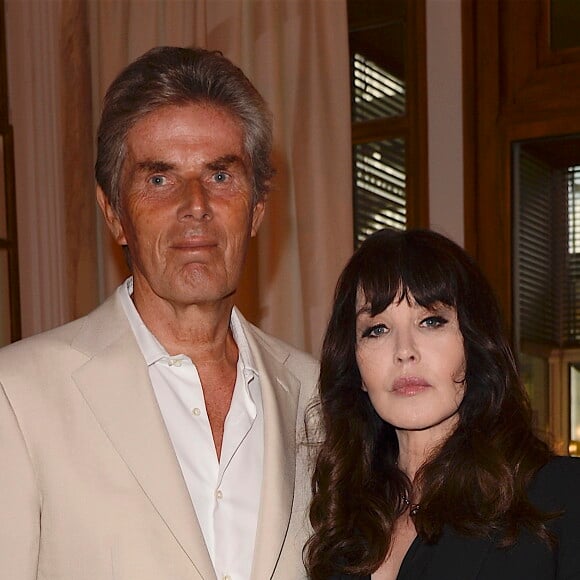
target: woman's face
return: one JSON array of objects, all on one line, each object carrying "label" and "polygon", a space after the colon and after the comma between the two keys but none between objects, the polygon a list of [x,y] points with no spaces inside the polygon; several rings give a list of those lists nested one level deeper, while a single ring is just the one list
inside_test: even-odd
[{"label": "woman's face", "polygon": [[356,357],[362,380],[362,386],[379,416],[399,431],[428,431],[435,439],[446,438],[456,425],[458,408],[464,396],[465,359],[463,337],[460,331],[456,309],[442,304],[436,304],[428,309],[420,306],[410,297],[410,301],[397,299],[382,312],[372,317],[364,296],[361,291],[357,297],[356,342]]}]

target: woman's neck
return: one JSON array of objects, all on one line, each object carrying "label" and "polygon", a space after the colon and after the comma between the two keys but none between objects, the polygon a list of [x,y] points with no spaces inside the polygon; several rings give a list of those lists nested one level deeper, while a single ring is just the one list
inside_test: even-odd
[{"label": "woman's neck", "polygon": [[432,449],[433,442],[422,441],[420,437],[413,437],[418,433],[414,433],[410,436],[409,432],[405,432],[401,434],[398,433],[399,439],[399,449],[398,466],[407,476],[413,483],[416,474],[419,469],[426,461]]},{"label": "woman's neck", "polygon": [[407,476],[413,483],[416,473],[432,454],[451,434],[456,424],[457,420],[455,416],[453,420],[449,420],[439,425],[423,430],[416,430],[396,429],[399,449],[398,466]]}]

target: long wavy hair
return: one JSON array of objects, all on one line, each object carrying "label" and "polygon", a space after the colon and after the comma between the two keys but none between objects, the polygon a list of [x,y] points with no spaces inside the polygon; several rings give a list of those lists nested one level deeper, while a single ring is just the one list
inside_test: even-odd
[{"label": "long wavy hair", "polygon": [[534,473],[553,456],[549,446],[533,433],[530,405],[503,329],[497,302],[488,282],[470,257],[458,245],[443,236],[427,230],[398,231],[382,230],[368,237],[351,258],[339,280],[322,351],[318,403],[310,410],[318,415],[320,442],[312,482],[313,499],[309,513],[314,532],[305,548],[305,562],[312,580],[324,580],[334,573],[362,575],[374,572],[386,558],[391,544],[394,523],[406,508],[401,498],[411,496],[412,483],[397,466],[398,442],[394,428],[379,417],[362,387],[355,356],[356,295],[362,290],[374,317],[402,295],[412,299],[425,308],[441,303],[455,308],[464,342],[466,365],[466,387],[455,430],[418,471],[414,484],[421,492],[421,508],[413,519],[418,535],[428,543],[436,542],[447,524],[464,535],[498,537],[501,545],[512,545],[523,526],[549,543],[550,537],[544,522],[551,516],[538,512],[527,499],[526,488]]}]

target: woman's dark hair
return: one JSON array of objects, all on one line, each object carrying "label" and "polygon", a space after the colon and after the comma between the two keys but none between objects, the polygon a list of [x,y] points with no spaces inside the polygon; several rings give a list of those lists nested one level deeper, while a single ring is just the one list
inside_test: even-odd
[{"label": "woman's dark hair", "polygon": [[464,342],[466,365],[466,387],[455,430],[418,471],[415,483],[421,491],[421,508],[413,519],[418,535],[429,544],[437,541],[445,525],[450,525],[460,533],[475,536],[498,535],[503,546],[512,544],[522,526],[549,542],[545,521],[550,517],[537,511],[527,499],[526,488],[533,474],[553,456],[550,448],[533,433],[530,405],[503,330],[497,302],[488,282],[466,252],[446,237],[427,230],[406,231],[382,230],[368,237],[352,257],[338,281],[332,313],[323,345],[318,402],[310,411],[319,414],[321,441],[312,482],[313,499],[309,513],[314,532],[305,549],[305,562],[312,580],[325,579],[333,573],[368,574],[376,570],[388,555],[394,523],[406,508],[401,497],[410,497],[411,483],[397,466],[398,444],[394,428],[379,417],[362,388],[355,356],[356,293],[362,291],[374,317],[398,298],[411,299],[425,308],[441,303],[455,308]]}]

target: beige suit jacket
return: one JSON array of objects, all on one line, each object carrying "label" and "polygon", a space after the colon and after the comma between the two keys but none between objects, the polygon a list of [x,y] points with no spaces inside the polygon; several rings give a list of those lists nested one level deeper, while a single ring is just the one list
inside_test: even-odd
[{"label": "beige suit jacket", "polygon": [[[150,383],[147,368],[117,297],[113,297],[87,317],[0,350],[0,580],[183,580],[216,579],[192,504]],[[305,410],[313,392],[318,370],[314,359],[267,335],[241,319],[260,376],[265,420],[264,473],[252,580],[294,580],[305,577],[300,553],[307,535],[308,469],[305,445],[301,445]]]}]

